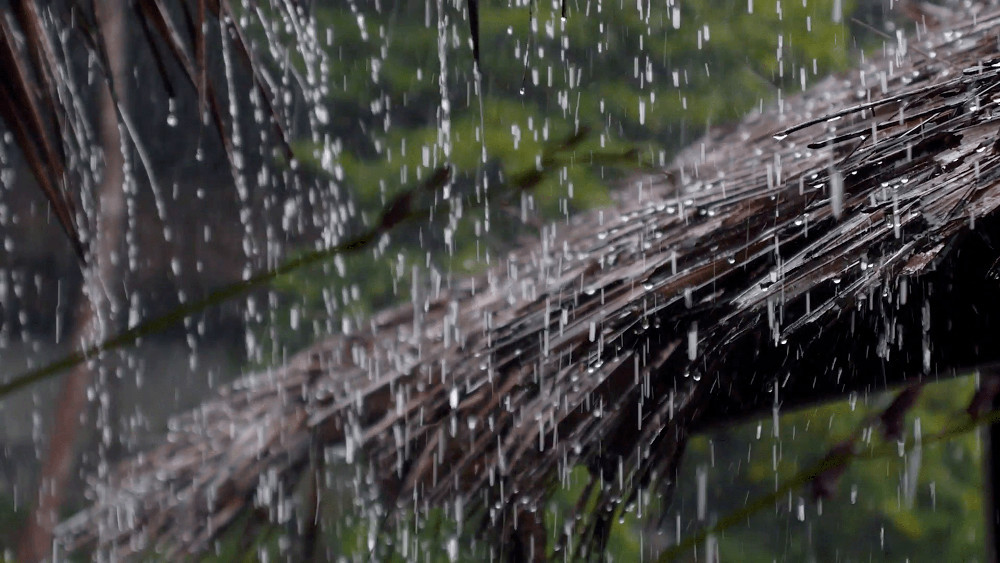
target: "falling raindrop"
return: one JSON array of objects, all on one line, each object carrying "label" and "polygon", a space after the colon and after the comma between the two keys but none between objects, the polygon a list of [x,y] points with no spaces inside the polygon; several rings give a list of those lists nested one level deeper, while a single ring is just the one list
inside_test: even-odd
[{"label": "falling raindrop", "polygon": [[843,206],[844,190],[842,173],[838,170],[832,170],[830,173],[830,203],[831,211],[834,217],[839,219],[843,213]]},{"label": "falling raindrop", "polygon": [[692,361],[696,359],[698,351],[698,327],[696,321],[688,328],[687,350],[688,360]]}]

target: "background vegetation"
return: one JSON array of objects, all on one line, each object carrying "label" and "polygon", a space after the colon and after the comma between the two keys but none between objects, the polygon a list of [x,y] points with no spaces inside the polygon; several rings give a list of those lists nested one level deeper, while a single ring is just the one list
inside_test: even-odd
[{"label": "background vegetation", "polygon": [[[266,326],[271,340],[291,349],[307,343],[300,326],[312,323],[321,335],[334,311],[359,323],[374,310],[408,299],[413,274],[449,276],[482,269],[490,252],[501,251],[542,224],[612,201],[610,189],[626,167],[588,166],[584,161],[548,178],[531,195],[485,213],[475,210],[475,182],[498,186],[511,171],[529,169],[546,144],[586,125],[594,131],[581,152],[635,148],[646,162],[661,164],[712,126],[732,122],[753,109],[809,87],[819,77],[848,68],[864,48],[879,48],[882,38],[850,20],[852,16],[890,32],[894,24],[879,5],[829,1],[756,2],[699,0],[667,4],[572,2],[565,21],[558,2],[541,1],[532,6],[486,1],[481,8],[482,77],[475,76],[463,5],[447,7],[445,60],[441,58],[437,15],[420,3],[388,2],[351,11],[320,9],[318,21],[335,38],[330,48],[329,133],[337,142],[300,141],[296,152],[311,170],[328,176],[347,189],[359,209],[377,212],[392,194],[446,160],[457,168],[456,192],[468,198],[465,207],[443,231],[415,229],[398,233],[382,250],[286,277],[279,284],[284,304]],[[700,561],[711,548],[724,560],[977,560],[983,553],[980,440],[974,433],[895,457],[853,462],[834,497],[817,503],[803,490],[711,538],[688,555]],[[649,517],[663,511],[653,491],[646,507],[633,510],[614,530],[608,554],[613,561],[649,560],[669,545],[769,492],[818,459],[890,399],[877,393],[700,436],[689,447],[680,483],[697,485],[679,490],[661,520]],[[938,431],[963,410],[976,384],[971,378],[929,386],[908,419],[906,439],[912,444],[914,431]],[[477,559],[471,532],[439,515],[412,525],[410,540],[426,560]],[[355,490],[330,495],[325,546],[332,552],[362,558],[368,555],[374,531],[370,523],[352,521],[351,502],[361,502]],[[579,468],[546,510],[550,533],[581,491],[584,469]],[[399,536],[382,532],[377,539],[383,556],[403,559]],[[873,425],[865,431],[869,448],[880,441]]]},{"label": "background vegetation", "polygon": [[[263,346],[251,362],[272,363],[331,331],[349,330],[373,311],[409,300],[412,284],[477,272],[523,237],[535,236],[543,224],[613,201],[612,187],[629,169],[591,164],[590,154],[637,149],[636,162],[662,164],[713,126],[734,121],[754,109],[807,88],[823,75],[848,69],[864,48],[879,48],[882,39],[848,23],[852,14],[880,28],[890,22],[879,5],[836,0],[699,0],[651,2],[571,1],[564,20],[559,1],[515,2],[482,1],[480,14],[481,74],[472,60],[465,2],[445,2],[442,18],[431,3],[392,1],[316,5],[318,37],[326,62],[298,61],[303,76],[316,69],[317,114],[302,117],[311,127],[294,145],[297,165],[335,186],[352,221],[368,225],[391,198],[448,161],[457,171],[441,224],[404,225],[369,251],[303,270],[276,281],[273,308],[252,329]],[[702,561],[705,549],[716,549],[723,560],[976,560],[983,552],[980,443],[975,433],[895,457],[855,462],[842,478],[836,497],[817,504],[803,490],[699,545],[688,557]],[[616,526],[607,555],[617,561],[649,560],[668,545],[767,493],[818,458],[888,400],[884,395],[869,395],[701,436],[690,445],[680,482],[695,486],[679,490],[671,507],[660,507],[655,491]],[[355,505],[372,502],[371,492],[341,487],[333,479],[324,495],[322,549],[328,554],[363,561],[374,545],[385,558],[480,559],[486,547],[473,545],[473,530],[440,514],[386,532],[370,521],[356,521]],[[514,173],[533,168],[545,147],[583,127],[592,131],[571,162],[531,192],[486,205],[480,189],[499,188]],[[927,434],[946,425],[966,404],[976,382],[969,378],[928,387],[906,422],[909,443],[919,427]],[[241,554],[283,551],[282,530],[274,529],[248,539],[238,525],[212,558],[229,561]],[[545,509],[550,532],[581,490],[582,467]],[[21,500],[7,498],[0,513],[0,546],[14,545]],[[278,26],[267,41],[295,41],[292,33]],[[344,466],[335,470],[347,476],[358,469]]]},{"label": "background vegetation", "polygon": [[[447,224],[399,229],[369,257],[352,257],[342,263],[290,277],[280,286],[293,301],[287,313],[268,319],[270,335],[295,349],[330,330],[330,312],[344,312],[358,323],[371,311],[408,299],[414,271],[434,270],[444,277],[484,269],[492,257],[547,222],[612,201],[610,190],[629,163],[616,167],[587,165],[595,151],[610,153],[636,148],[636,163],[667,164],[672,155],[716,125],[728,123],[777,98],[803,90],[824,75],[846,69],[858,53],[854,33],[843,21],[855,9],[852,2],[817,0],[768,3],[739,0],[650,3],[569,2],[565,20],[558,0],[533,2],[480,2],[481,78],[476,77],[465,3],[445,3],[441,22],[432,3],[388,1],[346,9],[316,7],[318,28],[325,34],[328,65],[322,67],[322,119],[314,122],[320,132],[296,144],[296,155],[305,168],[335,183],[363,219],[371,220],[393,195],[413,184],[446,161],[457,170],[453,190],[462,196],[441,204],[449,209]],[[577,159],[518,199],[485,205],[478,190],[501,186],[510,174],[532,169],[545,147],[583,128],[593,131],[575,152]]]}]

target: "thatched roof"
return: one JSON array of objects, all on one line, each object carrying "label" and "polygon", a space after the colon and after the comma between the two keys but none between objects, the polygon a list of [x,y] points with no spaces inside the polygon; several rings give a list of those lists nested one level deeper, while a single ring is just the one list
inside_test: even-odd
[{"label": "thatched roof", "polygon": [[993,340],[1000,316],[992,265],[1000,250],[991,243],[1000,233],[1000,46],[1000,11],[975,6],[937,31],[918,25],[918,36],[886,45],[884,55],[846,76],[827,79],[807,92],[696,144],[661,174],[643,175],[621,187],[620,205],[550,229],[540,242],[512,254],[487,275],[417,295],[412,304],[375,316],[365,330],[319,342],[281,367],[247,377],[173,423],[164,445],[122,464],[111,481],[95,487],[93,507],[64,524],[62,538],[69,545],[93,544],[125,554],[153,546],[171,553],[202,551],[254,498],[262,481],[289,486],[300,478],[317,446],[341,442],[375,468],[385,507],[463,502],[466,514],[497,530],[508,554],[526,555],[532,538],[543,540],[530,510],[546,498],[561,472],[581,463],[591,469],[600,500],[571,533],[573,549],[600,546],[615,512],[644,486],[669,486],[690,433],[780,405],[789,408],[851,391],[872,389],[999,360]]}]

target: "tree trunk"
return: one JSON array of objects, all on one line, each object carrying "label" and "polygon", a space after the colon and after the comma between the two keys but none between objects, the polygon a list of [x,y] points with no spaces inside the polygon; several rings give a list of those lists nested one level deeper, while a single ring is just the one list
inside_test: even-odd
[{"label": "tree trunk", "polygon": [[[106,293],[121,287],[121,271],[113,259],[121,245],[124,227],[123,159],[115,101],[106,89],[101,96],[99,135],[104,158],[104,168],[96,199],[99,207],[92,233],[90,261],[73,321],[70,341],[74,344],[99,338],[101,333],[108,330],[111,295]],[[42,465],[36,504],[33,513],[29,516],[19,544],[19,560],[27,562],[50,559],[52,555],[53,533],[75,462],[75,448],[87,403],[87,389],[94,379],[94,373],[86,363],[76,366],[64,379],[56,404],[47,453]],[[124,11],[121,0],[104,0],[98,4],[101,29],[107,48],[109,67],[119,101],[123,95],[122,82],[125,78]]]}]

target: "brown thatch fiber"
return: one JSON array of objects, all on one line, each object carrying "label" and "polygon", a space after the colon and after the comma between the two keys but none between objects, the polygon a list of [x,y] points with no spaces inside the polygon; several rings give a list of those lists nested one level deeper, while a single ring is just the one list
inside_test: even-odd
[{"label": "brown thatch fiber", "polygon": [[928,30],[922,22],[908,42],[886,44],[884,56],[845,77],[832,78],[725,133],[698,142],[661,175],[642,176],[623,186],[620,206],[587,215],[566,228],[552,227],[538,244],[514,253],[488,275],[416,296],[413,304],[376,316],[365,330],[316,344],[279,369],[246,377],[198,409],[175,420],[163,446],[121,465],[111,482],[94,488],[94,506],[63,525],[66,545],[93,545],[126,555],[152,546],[171,554],[201,551],[262,491],[287,488],[300,478],[316,446],[340,442],[373,466],[386,507],[462,503],[465,513],[496,529],[509,554],[527,556],[544,538],[531,514],[563,474],[579,463],[590,468],[600,500],[564,539],[564,550],[599,549],[615,514],[644,487],[670,484],[690,432],[778,405],[788,406],[999,359],[989,339],[1000,319],[990,275],[1000,202],[1000,11],[977,6],[952,19],[941,15],[946,31]]}]

